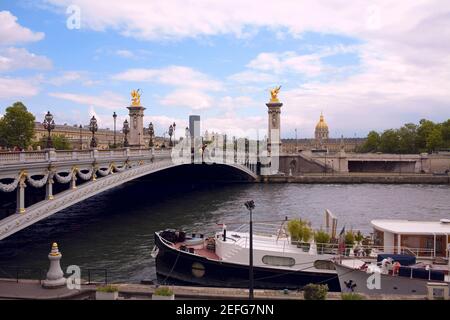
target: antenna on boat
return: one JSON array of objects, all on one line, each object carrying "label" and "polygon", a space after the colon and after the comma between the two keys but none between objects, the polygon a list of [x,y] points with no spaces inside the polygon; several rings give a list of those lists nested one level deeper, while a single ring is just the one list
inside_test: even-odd
[{"label": "antenna on boat", "polygon": [[245,202],[245,206],[249,211],[250,215],[249,228],[249,233],[250,237],[249,242],[250,242],[249,247],[249,262],[250,266],[249,271],[249,280],[250,284],[249,289],[249,299],[252,300],[254,299],[254,289],[253,268],[253,239],[252,218],[252,211],[255,207],[254,200],[250,200]]}]

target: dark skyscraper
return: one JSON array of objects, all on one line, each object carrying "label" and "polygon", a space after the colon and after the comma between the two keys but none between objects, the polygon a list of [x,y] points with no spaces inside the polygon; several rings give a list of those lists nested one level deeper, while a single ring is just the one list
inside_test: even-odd
[{"label": "dark skyscraper", "polygon": [[189,129],[191,137],[197,138],[195,137],[200,137],[200,116],[198,115],[190,115],[189,118]]}]

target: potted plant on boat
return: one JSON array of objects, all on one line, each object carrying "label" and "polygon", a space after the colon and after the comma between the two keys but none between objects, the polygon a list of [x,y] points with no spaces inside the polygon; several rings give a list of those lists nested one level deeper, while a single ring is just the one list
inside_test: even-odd
[{"label": "potted plant on boat", "polygon": [[174,293],[169,287],[163,286],[161,287],[156,288],[152,296],[152,300],[174,300],[175,296],[174,297]]},{"label": "potted plant on boat", "polygon": [[288,231],[291,237],[291,243],[296,244],[300,247],[306,252],[309,250],[310,244],[309,242],[313,235],[312,230],[307,221],[300,219],[289,220],[288,227]]},{"label": "potted plant on boat", "polygon": [[110,285],[107,285],[103,286],[97,287],[96,294],[95,296],[96,300],[117,300],[118,298],[118,288],[115,286]]},{"label": "potted plant on boat", "polygon": [[353,247],[355,243],[355,236],[353,232],[354,231],[348,231],[345,235],[345,239],[344,237],[346,248],[346,254],[347,256],[350,255],[350,252],[353,251]]},{"label": "potted plant on boat", "polygon": [[327,246],[327,244],[329,244],[331,238],[329,234],[327,232],[322,230],[317,230],[314,235],[314,239],[317,245],[317,251],[319,254],[323,254]]}]

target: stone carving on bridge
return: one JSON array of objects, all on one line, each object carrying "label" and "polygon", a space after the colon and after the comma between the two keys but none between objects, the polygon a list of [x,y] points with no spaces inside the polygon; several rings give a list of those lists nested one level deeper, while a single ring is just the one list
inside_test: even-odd
[{"label": "stone carving on bridge", "polygon": [[43,178],[39,180],[33,179],[31,175],[27,175],[27,182],[32,186],[35,188],[40,188],[44,186],[47,182],[49,176],[48,174],[48,170],[42,174],[43,176]]},{"label": "stone carving on bridge", "polygon": [[131,93],[132,106],[140,106],[140,98],[141,96],[140,89],[136,89],[138,90],[132,90]]},{"label": "stone carving on bridge", "polygon": [[17,187],[19,183],[19,181],[21,177],[21,172],[11,183],[7,184],[1,183],[0,181],[0,190],[3,192],[10,192],[14,191]]}]

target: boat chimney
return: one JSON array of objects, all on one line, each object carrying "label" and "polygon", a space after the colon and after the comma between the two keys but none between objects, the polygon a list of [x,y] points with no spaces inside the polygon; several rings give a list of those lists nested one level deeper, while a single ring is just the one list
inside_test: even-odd
[{"label": "boat chimney", "polygon": [[223,224],[223,241],[226,242],[226,226],[227,225]]}]

